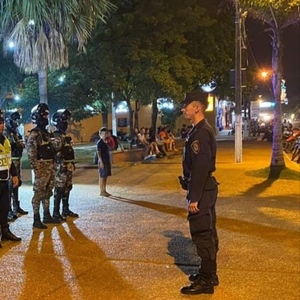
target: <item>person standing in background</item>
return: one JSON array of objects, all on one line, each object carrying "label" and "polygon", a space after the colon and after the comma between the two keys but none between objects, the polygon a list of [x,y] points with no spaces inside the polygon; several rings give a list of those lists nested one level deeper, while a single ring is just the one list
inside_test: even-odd
[{"label": "person standing in background", "polygon": [[99,131],[100,140],[97,142],[97,146],[98,164],[99,178],[100,196],[108,197],[112,195],[108,193],[106,189],[107,181],[107,177],[112,175],[111,174],[111,164],[109,152],[109,148],[107,144],[107,131],[108,131],[106,127],[102,127]]}]

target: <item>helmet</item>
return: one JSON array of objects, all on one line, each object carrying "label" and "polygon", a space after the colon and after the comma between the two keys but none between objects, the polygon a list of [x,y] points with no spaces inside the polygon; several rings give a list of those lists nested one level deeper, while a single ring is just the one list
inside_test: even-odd
[{"label": "helmet", "polygon": [[68,121],[71,117],[71,112],[67,109],[60,109],[52,116],[51,123],[54,125],[60,130],[62,131],[66,131],[68,126]]},{"label": "helmet", "polygon": [[33,123],[42,126],[46,127],[48,124],[48,118],[44,118],[44,116],[49,115],[49,110],[48,105],[44,103],[41,103],[32,108],[31,113],[32,124]]},{"label": "helmet", "polygon": [[5,124],[6,128],[10,131],[16,131],[18,126],[19,126],[19,121],[21,118],[21,116],[19,112],[18,111],[15,111],[11,112],[7,112],[5,120]]},{"label": "helmet", "polygon": [[4,111],[0,109],[0,123],[4,123],[5,119],[5,115]]}]

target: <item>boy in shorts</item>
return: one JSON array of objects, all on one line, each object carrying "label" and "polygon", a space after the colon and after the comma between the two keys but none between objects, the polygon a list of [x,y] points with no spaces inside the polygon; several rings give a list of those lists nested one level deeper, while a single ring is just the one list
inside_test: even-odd
[{"label": "boy in shorts", "polygon": [[98,166],[99,176],[100,196],[108,197],[111,195],[106,191],[107,177],[111,175],[111,164],[109,152],[109,148],[107,144],[107,131],[108,131],[106,127],[102,127],[99,131],[100,140],[97,143]]}]

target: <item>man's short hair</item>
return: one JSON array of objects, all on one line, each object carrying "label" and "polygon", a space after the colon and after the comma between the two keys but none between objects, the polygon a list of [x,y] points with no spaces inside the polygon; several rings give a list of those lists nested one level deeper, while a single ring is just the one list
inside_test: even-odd
[{"label": "man's short hair", "polygon": [[182,106],[185,107],[189,104],[193,102],[194,101],[200,102],[204,107],[205,109],[206,110],[208,106],[208,94],[201,92],[190,92],[186,94],[184,101],[181,102]]},{"label": "man's short hair", "polygon": [[106,127],[101,127],[99,131],[100,133],[105,132],[107,132],[108,131]]}]

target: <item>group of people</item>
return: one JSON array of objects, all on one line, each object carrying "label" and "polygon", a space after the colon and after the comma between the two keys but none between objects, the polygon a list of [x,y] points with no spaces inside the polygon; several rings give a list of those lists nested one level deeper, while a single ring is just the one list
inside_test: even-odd
[{"label": "group of people", "polygon": [[[197,253],[201,260],[201,264],[197,273],[189,275],[190,284],[181,288],[181,293],[190,295],[201,294],[214,294],[214,287],[220,285],[217,273],[217,253],[219,249],[219,242],[216,227],[216,212],[215,208],[218,192],[218,183],[213,173],[216,169],[216,141],[214,131],[205,118],[205,111],[208,105],[207,95],[197,92],[187,93],[182,110],[184,117],[191,122],[192,127],[186,138],[182,166],[184,175],[179,177],[181,186],[186,192],[188,216],[191,237],[197,249]],[[72,186],[72,175],[75,168],[74,163],[74,151],[72,145],[72,140],[66,133],[70,113],[67,109],[59,110],[53,115],[52,120],[56,128],[52,137],[46,128],[48,124],[49,110],[47,104],[40,104],[32,109],[32,122],[37,125],[30,131],[27,144],[28,157],[35,174],[34,187],[34,195],[32,201],[34,216],[33,227],[44,229],[49,222],[55,224],[65,221],[67,217],[78,217],[78,215],[69,210],[69,197]],[[8,240],[17,241],[22,240],[10,231],[7,219],[10,204],[9,185],[11,179],[13,189],[19,188],[21,182],[16,163],[11,157],[20,157],[24,146],[21,141],[17,152],[4,133],[4,127],[5,117],[1,111],[0,121],[0,219],[2,235],[2,240]],[[109,141],[107,128],[103,127],[99,130],[100,139],[97,144],[97,149],[99,172],[100,196],[110,196],[106,189],[107,177],[111,175],[111,161],[109,155]],[[141,131],[135,130],[136,144],[140,143],[154,151],[158,151],[153,143],[158,142],[150,138],[157,135],[151,131],[147,134],[145,129],[141,127]],[[28,213],[21,209],[17,191],[14,193],[14,211],[21,213]],[[52,216],[49,209],[50,199],[54,186],[54,208]],[[41,202],[43,206],[43,223],[40,217],[40,206]],[[61,200],[63,205],[61,214],[60,209]],[[168,132],[164,128],[163,132]]]},{"label": "group of people", "polygon": [[135,128],[130,144],[131,148],[140,148],[145,149],[146,154],[145,159],[154,156],[160,158],[164,156],[169,152],[177,152],[175,144],[175,138],[171,131],[169,127],[158,127],[157,132],[151,128],[142,127],[141,129]]},{"label": "group of people", "polygon": [[[69,110],[65,109],[61,109],[54,113],[51,120],[56,129],[51,134],[47,129],[49,122],[49,109],[46,104],[42,103],[35,106],[31,112],[32,123],[36,126],[30,131],[27,142],[27,147],[28,159],[34,172],[33,196],[32,200],[33,214],[33,228],[46,229],[48,224],[58,224],[65,221],[67,217],[78,217],[78,214],[73,212],[69,209],[69,204],[70,192],[72,188],[72,179],[75,168],[75,158],[72,139],[66,132],[71,114]],[[5,115],[4,111],[0,111],[0,214],[1,236],[2,241],[8,240],[13,241],[19,241],[22,239],[12,233],[9,228],[9,216],[12,215],[14,219],[20,215],[29,213],[20,207],[19,192],[19,188],[21,185],[21,161],[23,150],[25,147],[22,137],[18,131],[18,122],[21,117],[18,111],[11,113]],[[53,213],[50,213],[50,198],[54,194]],[[41,220],[40,209],[41,203],[43,208],[43,217]]]}]

